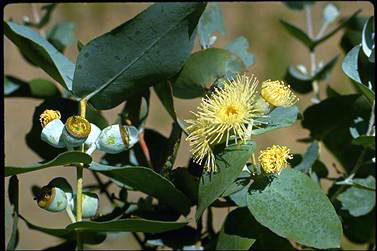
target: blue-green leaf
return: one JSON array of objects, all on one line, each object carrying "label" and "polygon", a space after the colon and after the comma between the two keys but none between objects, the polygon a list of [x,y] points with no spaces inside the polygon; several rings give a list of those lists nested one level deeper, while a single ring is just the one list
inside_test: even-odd
[{"label": "blue-green leaf", "polygon": [[320,187],[307,176],[301,172],[290,168],[286,168],[262,191],[251,192],[247,199],[248,207],[258,222],[265,226],[277,234],[290,240],[293,240],[304,245],[322,249],[340,247],[340,243],[342,234],[342,225],[338,216],[330,201]]},{"label": "blue-green leaf", "polygon": [[374,18],[372,15],[365,24],[363,28],[362,35],[362,47],[363,51],[365,54],[370,60],[370,62],[374,62],[374,56],[372,57],[371,58],[373,49],[374,51],[375,43],[374,37],[375,35],[374,23]]},{"label": "blue-green leaf", "polygon": [[334,4],[330,3],[328,4],[327,4],[323,10],[323,14],[322,12],[324,22],[329,23],[330,23],[334,22],[339,15],[340,13],[339,9]]},{"label": "blue-green leaf", "polygon": [[107,176],[121,183],[151,195],[159,199],[159,200],[185,214],[187,214],[191,205],[190,199],[174,186],[172,182],[149,168],[138,166],[129,166],[117,167],[99,164],[98,163],[92,162],[89,167],[90,170],[98,171]]},{"label": "blue-green leaf", "polygon": [[9,176],[19,174],[25,173],[38,170],[45,168],[54,166],[67,165],[83,163],[84,164],[90,164],[92,160],[91,156],[86,154],[82,152],[74,151],[70,151],[72,152],[66,152],[62,153],[50,161],[42,163],[38,163],[27,166],[20,167],[14,166],[6,166],[5,169],[5,176]]},{"label": "blue-green leaf", "polygon": [[213,43],[211,38],[213,33],[218,32],[222,34],[223,36],[224,32],[224,19],[222,10],[217,3],[211,3],[209,4],[208,4],[201,17],[198,24],[198,33],[199,39],[201,46],[205,49],[210,48]]},{"label": "blue-green leaf", "polygon": [[302,161],[294,168],[297,170],[299,170],[304,172],[308,172],[318,158],[319,154],[319,144],[316,140],[315,142],[311,143],[309,147],[305,153],[304,153]]},{"label": "blue-green leaf", "polygon": [[348,52],[343,61],[342,66],[343,72],[349,77],[355,81],[359,83],[361,83],[360,77],[358,71],[358,57],[361,46],[362,45],[357,45],[359,46],[355,46],[352,50]]},{"label": "blue-green leaf", "polygon": [[242,60],[246,68],[248,68],[253,64],[255,63],[255,59],[254,55],[248,52],[249,46],[248,40],[245,37],[241,36],[233,40],[228,44],[224,47],[226,49],[230,51],[239,56]]},{"label": "blue-green leaf", "polygon": [[197,24],[206,4],[202,3],[158,3],[152,5],[132,19],[120,25],[111,31],[102,35],[86,44],[81,50],[78,57],[72,86],[74,94],[80,97],[93,96],[89,101],[96,109],[109,109],[132,97],[140,95],[146,88],[161,81],[171,78],[179,71],[191,52],[195,38]]},{"label": "blue-green leaf", "polygon": [[258,121],[267,122],[267,124],[263,125],[259,128],[256,128],[252,130],[252,134],[255,135],[259,135],[264,133],[275,129],[288,127],[292,126],[295,122],[299,113],[298,107],[296,106],[286,107],[288,108],[278,107],[273,110],[273,111],[268,114],[268,117],[263,118],[259,118]]},{"label": "blue-green leaf", "polygon": [[47,34],[47,39],[58,51],[63,52],[65,48],[73,44],[76,39],[74,32],[75,32],[75,24],[72,22],[68,22],[64,21],[54,25],[49,31]]},{"label": "blue-green leaf", "polygon": [[198,220],[204,211],[209,205],[223,194],[231,183],[238,177],[247,161],[255,150],[256,146],[255,141],[248,141],[244,144],[235,144],[231,145],[226,148],[220,153],[215,155],[216,159],[215,163],[217,167],[217,171],[213,173],[204,172],[199,182],[199,190],[198,205],[196,213],[196,220]]},{"label": "blue-green leaf", "polygon": [[52,45],[46,40],[30,28],[13,22],[4,21],[4,33],[20,50],[23,54],[28,56],[28,57],[33,63],[41,68],[54,79],[64,86],[65,89],[72,90],[72,82],[75,65],[71,62]]},{"label": "blue-green leaf", "polygon": [[[375,187],[376,187],[375,183],[375,179],[372,175],[364,179],[354,179],[352,181],[360,186],[354,186],[349,188],[344,192],[338,195],[337,199],[342,203],[343,208],[348,210],[352,216],[357,217],[368,214],[375,206],[376,200],[375,196],[376,194]],[[364,187],[370,188],[375,190],[369,190]]]}]

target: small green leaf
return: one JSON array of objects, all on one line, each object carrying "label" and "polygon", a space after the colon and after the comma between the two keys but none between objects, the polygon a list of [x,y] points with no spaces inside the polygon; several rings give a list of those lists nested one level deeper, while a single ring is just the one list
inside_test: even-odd
[{"label": "small green leaf", "polygon": [[263,125],[259,128],[256,128],[252,130],[252,134],[255,135],[259,135],[272,130],[280,128],[284,128],[292,126],[296,121],[299,113],[298,107],[296,106],[286,107],[288,108],[278,107],[273,110],[273,111],[268,114],[268,117],[260,118],[259,117],[258,121],[266,122],[268,123]]},{"label": "small green leaf", "polygon": [[323,10],[323,14],[322,12],[324,22],[329,23],[330,23],[334,22],[339,15],[340,13],[339,9],[334,4],[330,3],[328,4],[327,4]]},{"label": "small green leaf", "polygon": [[217,3],[211,3],[209,4],[208,4],[201,17],[198,24],[198,34],[200,43],[202,47],[202,48],[206,49],[211,47],[212,43],[211,38],[213,33],[218,32],[222,34],[223,36],[224,32],[224,19],[222,10]]},{"label": "small green leaf", "polygon": [[[31,223],[22,216],[20,214],[20,218],[25,221],[25,222],[29,229],[35,230],[57,237],[70,240],[76,240],[77,236],[77,232],[73,230],[69,231],[65,229],[57,228],[47,228],[35,225]],[[93,232],[82,232],[82,239],[84,243],[91,244],[98,244],[102,242],[106,239],[106,234]]]},{"label": "small green leaf", "polygon": [[189,56],[193,47],[197,23],[205,7],[206,3],[158,3],[151,6],[130,20],[120,25],[114,29],[87,43],[81,50],[78,57],[72,85],[73,93],[79,97],[91,95],[89,102],[97,109],[110,109],[131,98],[139,95],[148,87],[173,77],[181,68]]},{"label": "small green leaf", "polygon": [[71,151],[69,152],[65,152],[59,155],[52,160],[44,163],[38,163],[27,166],[20,167],[12,166],[6,166],[5,169],[5,177],[18,174],[21,174],[46,168],[48,167],[64,165],[78,164],[81,163],[86,164],[90,164],[92,160],[91,156],[88,155],[84,153],[77,151]]},{"label": "small green leaf", "polygon": [[297,170],[299,170],[304,172],[308,172],[313,165],[316,160],[318,159],[319,155],[319,144],[316,140],[315,142],[311,143],[306,152],[304,153],[302,161],[294,168]]},{"label": "small green leaf", "polygon": [[47,36],[47,40],[59,51],[63,53],[64,49],[70,45],[73,44],[76,38],[74,33],[75,31],[75,24],[72,22],[68,22],[64,21],[56,24],[48,31]]},{"label": "small green leaf", "polygon": [[239,56],[242,60],[246,68],[248,68],[253,64],[255,63],[255,59],[254,55],[248,52],[249,46],[248,40],[245,37],[241,36],[233,40],[228,44],[224,47],[226,49]]},{"label": "small green leaf", "polygon": [[173,85],[173,94],[177,97],[187,99],[198,97],[205,96],[206,92],[210,89],[215,81],[220,78],[224,78],[229,73],[240,72],[245,69],[241,59],[236,55],[227,50],[218,48],[210,48],[192,54],[188,59],[178,77]]},{"label": "small green leaf", "polygon": [[358,70],[358,57],[361,46],[362,45],[357,45],[359,46],[355,46],[352,50],[348,52],[343,61],[342,66],[343,72],[349,77],[355,81],[359,83],[361,83],[361,82]]},{"label": "small green leaf", "polygon": [[137,166],[129,166],[117,167],[99,164],[94,162],[92,162],[89,167],[90,170],[98,171],[107,176],[121,183],[151,195],[159,199],[159,200],[185,214],[187,214],[191,205],[190,199],[174,186],[172,182],[149,168]]},{"label": "small green leaf", "polygon": [[[354,187],[349,188],[344,192],[340,194],[337,198],[342,204],[344,209],[347,209],[353,216],[357,217],[368,214],[375,206],[376,201],[375,194],[376,194],[375,189],[375,179],[372,175],[364,179],[354,179],[353,181],[354,183],[362,185],[357,187],[353,186]],[[375,191],[366,189],[362,186],[371,187]]]},{"label": "small green leaf", "polygon": [[227,147],[223,151],[216,155],[215,163],[217,167],[217,171],[213,173],[204,172],[199,182],[199,190],[198,205],[195,218],[198,220],[202,214],[205,209],[214,201],[224,193],[229,185],[238,177],[247,161],[255,150],[256,146],[255,141],[248,141],[243,144],[234,144]]},{"label": "small green leaf", "polygon": [[301,42],[308,48],[311,50],[314,48],[314,42],[302,29],[291,23],[281,19],[280,21],[281,23],[284,27],[290,34]]},{"label": "small green leaf", "polygon": [[250,229],[253,225],[252,217],[247,209],[238,208],[230,212],[227,216],[222,227],[217,240],[216,250],[248,250],[253,243],[255,242],[257,237]]},{"label": "small green leaf", "polygon": [[30,28],[13,22],[9,22],[5,21],[4,32],[7,37],[18,47],[23,54],[27,55],[29,59],[31,59],[33,63],[37,65],[41,68],[54,79],[61,84],[68,90],[72,90],[72,82],[75,65],[69,61],[65,56],[55,49],[55,47],[37,33]]},{"label": "small green leaf", "polygon": [[265,226],[277,234],[290,240],[294,240],[301,244],[322,249],[340,247],[340,243],[342,234],[342,225],[338,216],[330,201],[320,187],[307,176],[301,172],[290,168],[285,168],[271,183],[267,188],[262,191],[251,192],[247,199],[248,207],[251,212],[258,222]]},{"label": "small green leaf", "polygon": [[375,150],[375,136],[366,136],[362,135],[352,141],[352,144],[359,145],[361,145],[365,147],[370,148],[374,150]]},{"label": "small green leaf", "polygon": [[4,93],[6,97],[24,97],[39,98],[43,98],[58,96],[62,96],[59,90],[54,83],[48,80],[42,79],[36,79],[26,82],[10,75],[6,75],[4,78]]},{"label": "small green leaf", "polygon": [[[374,49],[375,45],[374,37],[375,35],[374,22],[374,18],[372,15],[365,24],[362,31],[362,47],[364,54],[368,57],[370,57],[372,54],[372,50]],[[373,58],[371,62],[374,62],[374,58]]]}]

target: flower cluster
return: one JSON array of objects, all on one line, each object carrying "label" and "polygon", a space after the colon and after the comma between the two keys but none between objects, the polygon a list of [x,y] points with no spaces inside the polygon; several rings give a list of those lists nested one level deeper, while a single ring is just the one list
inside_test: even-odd
[{"label": "flower cluster", "polygon": [[292,159],[293,157],[289,150],[286,146],[282,146],[274,145],[262,151],[261,151],[258,159],[260,162],[262,169],[267,173],[271,173],[280,174],[280,173],[282,169],[287,167],[288,165],[287,159]]},{"label": "flower cluster", "polygon": [[250,76],[242,74],[233,79],[225,81],[223,88],[215,87],[213,92],[202,99],[202,101],[196,112],[193,112],[195,119],[185,120],[188,124],[187,130],[189,134],[186,140],[190,145],[193,159],[196,163],[200,164],[205,160],[205,168],[208,172],[212,172],[216,171],[215,158],[212,147],[225,141],[227,146],[230,139],[248,140],[251,136],[251,131],[254,127],[266,123],[257,119],[268,116],[268,114],[275,106],[289,106],[297,102],[297,98],[292,92],[283,82],[275,81],[264,81],[259,94],[258,87],[258,81],[254,75]]}]

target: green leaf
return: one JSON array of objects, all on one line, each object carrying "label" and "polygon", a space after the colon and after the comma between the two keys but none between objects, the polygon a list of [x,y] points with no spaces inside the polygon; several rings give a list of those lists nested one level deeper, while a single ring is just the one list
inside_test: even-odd
[{"label": "green leaf", "polygon": [[256,241],[256,235],[250,231],[251,226],[253,226],[253,222],[252,217],[247,209],[237,208],[229,213],[226,218],[219,234],[216,247],[216,250],[248,250],[252,244]]},{"label": "green leaf", "polygon": [[200,3],[159,3],[151,6],[132,19],[126,22],[109,32],[87,43],[81,50],[78,57],[72,86],[74,94],[80,97],[93,96],[89,101],[96,109],[109,109],[115,107],[125,100],[140,94],[143,90],[154,84],[170,78],[178,72],[190,54],[195,37],[196,26],[206,4]]},{"label": "green leaf", "polygon": [[280,21],[281,23],[288,32],[294,37],[304,44],[308,49],[313,50],[314,46],[314,42],[302,29],[291,23],[281,19]]},{"label": "green leaf", "polygon": [[289,83],[292,89],[297,92],[303,94],[309,93],[313,90],[312,83],[312,79],[310,75],[302,73],[295,68],[291,66],[289,66],[287,70],[286,74],[284,78],[285,82]]},{"label": "green leaf", "polygon": [[277,234],[290,240],[294,240],[301,244],[322,249],[340,247],[340,243],[342,234],[342,226],[340,220],[328,198],[318,185],[307,176],[301,172],[290,168],[285,168],[271,183],[267,188],[262,191],[251,192],[247,199],[248,207],[256,220]]},{"label": "green leaf", "polygon": [[94,162],[92,162],[89,167],[90,170],[98,171],[107,176],[121,183],[151,195],[157,198],[162,202],[185,214],[187,214],[191,205],[190,199],[174,186],[172,182],[150,169],[145,167],[135,166],[129,166],[117,167],[99,164]]},{"label": "green leaf", "polygon": [[303,158],[299,165],[296,166],[295,169],[298,170],[305,172],[309,172],[310,168],[313,166],[314,162],[318,159],[319,155],[319,144],[316,140],[315,142],[311,143],[307,150],[304,154]]},{"label": "green leaf", "polygon": [[334,67],[339,56],[340,55],[337,55],[334,57],[315,72],[314,77],[313,76],[312,80],[325,80],[328,76],[330,72]]},{"label": "green leaf", "polygon": [[215,155],[216,158],[215,163],[217,167],[217,171],[213,173],[204,172],[201,177],[199,184],[199,188],[198,205],[195,217],[197,221],[201,216],[204,210],[214,201],[224,193],[229,185],[238,177],[247,161],[255,150],[256,146],[255,141],[248,141],[243,144],[235,144],[231,145],[226,148],[221,152]]},{"label": "green leaf", "polygon": [[352,141],[352,144],[359,145],[361,145],[365,147],[370,148],[374,150],[375,150],[375,136],[366,136],[362,135]]},{"label": "green leaf", "polygon": [[72,151],[68,152],[65,152],[57,156],[57,157],[50,161],[43,163],[38,163],[27,166],[20,167],[14,166],[6,166],[5,169],[5,177],[18,174],[21,174],[46,168],[48,167],[64,165],[78,164],[81,163],[86,164],[90,164],[92,160],[92,158],[88,155],[84,153],[77,151]]},{"label": "green leaf", "polygon": [[70,45],[73,44],[76,39],[74,32],[75,32],[75,24],[72,22],[68,22],[64,21],[54,25],[48,32],[47,35],[47,40],[59,51],[63,53],[64,49]]},{"label": "green leaf", "polygon": [[361,46],[362,45],[357,45],[359,46],[355,46],[352,50],[348,52],[343,61],[342,66],[343,72],[349,77],[355,81],[359,83],[361,83],[361,82],[358,70],[358,57]]},{"label": "green leaf", "polygon": [[354,186],[348,189],[344,192],[338,195],[337,198],[342,204],[344,209],[347,209],[353,216],[357,217],[368,214],[375,206],[376,201],[375,196],[376,192],[375,192],[375,179],[372,175],[364,179],[354,179],[353,182],[357,184],[358,183],[363,186],[370,187],[374,190],[370,190],[360,186],[356,187]]},{"label": "green leaf", "polygon": [[48,80],[42,79],[36,79],[26,82],[13,76],[7,75],[4,78],[4,93],[6,97],[23,97],[40,98],[44,98],[57,96],[61,96],[60,90],[56,87],[54,83]]},{"label": "green leaf", "polygon": [[[70,240],[76,240],[77,236],[77,232],[73,229],[69,230],[60,228],[47,228],[35,225],[31,223],[22,216],[20,214],[20,218],[25,221],[25,222],[29,229],[35,230],[57,237]],[[106,238],[106,234],[100,233],[93,231],[89,232],[82,232],[82,240],[84,243],[91,244],[98,244],[103,242]]]},{"label": "green leaf", "polygon": [[12,176],[9,181],[8,189],[8,193],[10,204],[13,205],[13,223],[11,235],[7,245],[7,250],[15,250],[18,240],[18,227],[19,207],[19,181],[17,177],[18,176]]},{"label": "green leaf", "polygon": [[211,38],[213,33],[218,32],[222,34],[223,36],[224,32],[224,19],[222,9],[215,3],[212,3],[208,4],[201,17],[199,20],[198,27],[198,33],[200,44],[204,49],[210,48],[213,43],[211,43]]},{"label": "green leaf", "polygon": [[168,150],[167,152],[168,156],[166,161],[163,165],[162,167],[161,174],[166,177],[169,177],[173,169],[176,158],[180,144],[182,135],[182,130],[178,123],[174,122],[172,125],[172,129],[168,140]]},{"label": "green leaf", "polygon": [[334,4],[330,3],[328,4],[327,4],[323,10],[323,14],[322,12],[324,22],[326,23],[330,23],[334,22],[339,15],[340,13],[339,9]]},{"label": "green leaf", "polygon": [[283,3],[289,8],[293,10],[303,10],[306,5],[312,5],[316,2],[314,1],[284,1]]},{"label": "green leaf", "polygon": [[279,107],[275,108],[273,111],[268,114],[268,117],[258,118],[258,121],[266,122],[268,123],[263,125],[259,128],[256,128],[252,130],[252,134],[255,135],[259,135],[272,130],[280,128],[284,128],[292,126],[295,122],[299,113],[298,107],[296,106],[292,106],[290,107],[285,107],[287,108]]},{"label": "green leaf", "polygon": [[[365,55],[369,58],[372,54],[372,50],[374,49],[375,45],[374,37],[375,35],[374,22],[374,18],[372,15],[365,24],[362,31],[362,48]],[[374,62],[374,57],[373,55],[370,62]]]},{"label": "green leaf", "polygon": [[253,64],[255,63],[255,59],[254,55],[248,52],[249,46],[248,40],[245,37],[241,36],[233,40],[228,44],[224,47],[226,49],[239,56],[242,60],[246,68],[248,68]]},{"label": "green leaf", "polygon": [[68,60],[65,56],[55,49],[55,47],[37,33],[30,28],[13,22],[4,21],[4,33],[20,50],[23,54],[27,55],[29,59],[31,59],[34,64],[37,65],[65,88],[71,91],[72,87],[72,81],[74,70],[74,64]]},{"label": "green leaf", "polygon": [[198,198],[198,194],[199,180],[190,174],[187,168],[183,168],[180,167],[176,168],[172,171],[171,180],[177,188],[183,192],[186,196],[190,198],[193,204],[197,204]]},{"label": "green leaf", "polygon": [[245,69],[241,59],[236,55],[228,50],[217,48],[210,48],[192,54],[188,59],[173,85],[173,94],[177,97],[187,99],[204,96],[208,90],[210,90],[213,84],[217,79],[225,77],[228,73],[232,73],[244,71]]}]

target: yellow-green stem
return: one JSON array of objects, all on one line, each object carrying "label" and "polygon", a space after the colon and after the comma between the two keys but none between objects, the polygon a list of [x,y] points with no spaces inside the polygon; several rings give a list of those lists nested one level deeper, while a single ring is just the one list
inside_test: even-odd
[{"label": "yellow-green stem", "polygon": [[[83,174],[83,164],[79,164],[77,167],[76,198],[76,221],[78,222],[82,221],[82,200]],[[86,109],[87,101],[85,98],[80,101],[80,116],[84,118],[86,117]],[[82,236],[78,230],[77,233],[77,249],[79,250],[83,250],[83,243]],[[81,151],[84,152],[84,143],[81,147]]]}]

